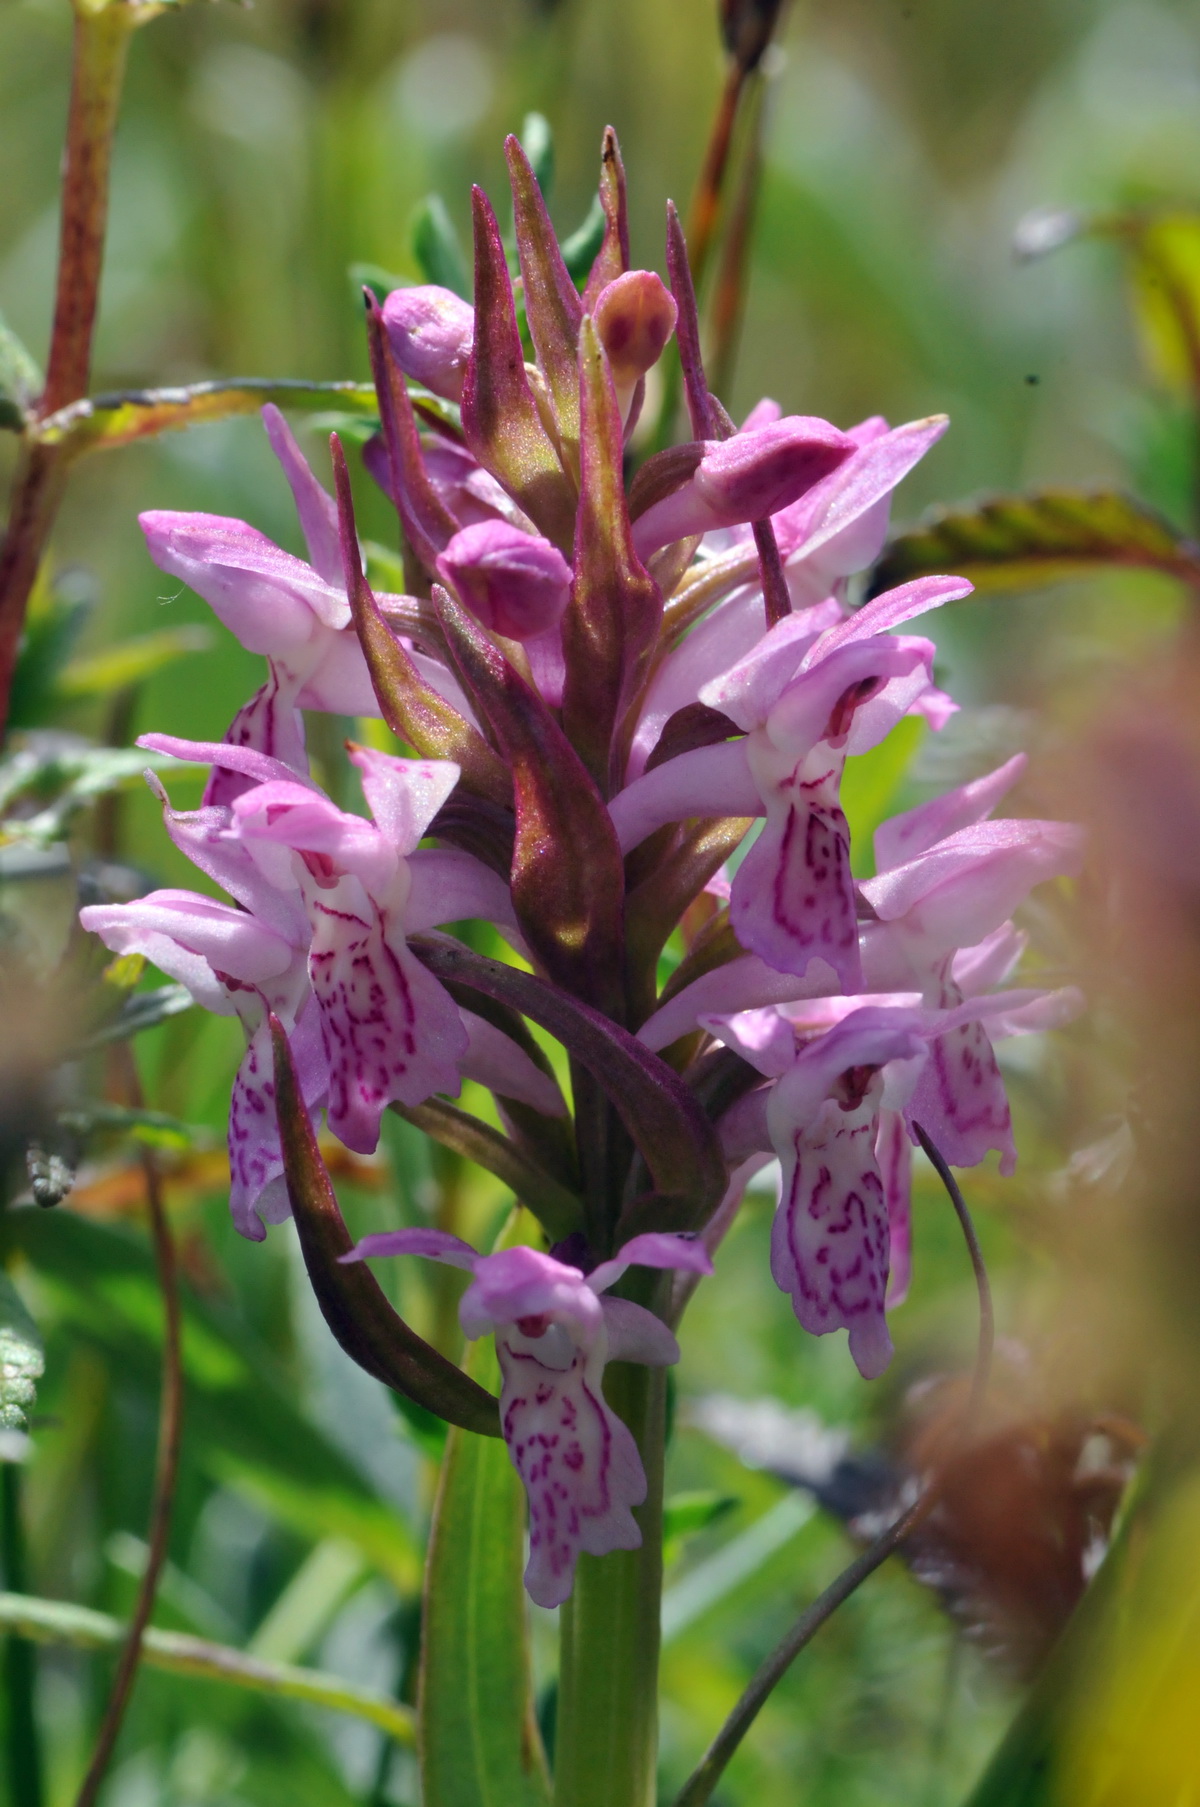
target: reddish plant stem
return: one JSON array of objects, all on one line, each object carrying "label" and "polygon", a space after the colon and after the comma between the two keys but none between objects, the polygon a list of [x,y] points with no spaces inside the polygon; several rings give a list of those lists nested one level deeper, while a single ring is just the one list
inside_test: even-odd
[{"label": "reddish plant stem", "polygon": [[[87,392],[107,218],[111,153],[130,35],[146,9],[122,0],[95,11],[82,0],[76,6],[72,79],[61,206],[59,265],[47,380],[35,414],[39,421]],[[28,602],[64,487],[63,453],[57,448],[39,444],[32,424],[19,462],[0,559],[0,736],[7,724],[11,687]]]},{"label": "reddish plant stem", "polygon": [[739,105],[748,72],[741,62],[736,60],[730,63],[692,203],[686,236],[693,282],[699,294],[719,215],[721,197]]},{"label": "reddish plant stem", "polygon": [[[142,1639],[153,1610],[160,1577],[167,1555],[181,1444],[183,1393],[181,1322],[176,1251],[164,1207],[159,1170],[152,1150],[144,1149],[142,1155],[150,1229],[163,1304],[163,1355],[157,1450],[146,1563],[140,1582],[136,1603],[88,1770],[76,1800],[76,1807],[94,1807],[126,1713],[141,1656]],[[137,1108],[144,1102],[132,1052],[122,1044],[121,1051],[129,1100]]]},{"label": "reddish plant stem", "polygon": [[761,72],[755,71],[747,86],[745,109],[750,116],[747,124],[741,170],[733,200],[716,276],[712,305],[712,350],[709,362],[711,387],[718,395],[727,396],[731,392],[747,284],[750,248],[761,181],[766,108],[765,82]]}]

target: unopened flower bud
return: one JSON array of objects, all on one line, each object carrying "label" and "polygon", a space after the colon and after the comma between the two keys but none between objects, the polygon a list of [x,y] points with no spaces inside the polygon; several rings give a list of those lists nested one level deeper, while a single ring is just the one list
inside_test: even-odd
[{"label": "unopened flower bud", "polygon": [[788,416],[753,431],[737,433],[725,441],[710,443],[692,477],[677,490],[652,505],[635,523],[634,542],[640,557],[687,536],[767,518],[794,501],[837,468],[855,449],[854,441],[827,422],[814,417]]},{"label": "unopened flower bud", "polygon": [[672,296],[655,272],[634,269],[621,275],[604,287],[595,301],[594,317],[597,333],[606,352],[619,393],[631,388],[658,360],[675,327],[677,308]]},{"label": "unopened flower bud", "polygon": [[382,312],[393,353],[404,372],[438,396],[459,403],[474,333],[474,308],[451,291],[433,284],[392,291],[385,301]]},{"label": "unopened flower bud", "polygon": [[468,526],[455,535],[437,561],[438,573],[488,630],[521,642],[539,636],[557,625],[567,604],[572,573],[563,555],[547,540],[496,519]]}]

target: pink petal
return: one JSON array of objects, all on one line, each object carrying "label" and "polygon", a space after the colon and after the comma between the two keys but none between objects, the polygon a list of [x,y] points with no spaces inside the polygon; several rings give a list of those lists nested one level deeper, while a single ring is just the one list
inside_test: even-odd
[{"label": "pink petal", "polygon": [[343,589],[344,583],[336,503],[314,475],[282,413],[274,404],[268,403],[262,408],[262,418],[272,450],[279,461],[290,486],[312,566],[320,578],[333,589]]},{"label": "pink petal", "polygon": [[861,890],[883,923],[905,919],[905,932],[930,950],[944,951],[980,942],[1010,916],[1035,885],[1054,877],[1078,874],[1083,862],[1083,834],[1077,827],[1057,821],[988,821],[956,833],[904,865],[863,883]]},{"label": "pink petal", "polygon": [[480,1258],[475,1250],[464,1241],[448,1232],[432,1228],[414,1227],[391,1232],[372,1233],[359,1240],[351,1251],[338,1258],[344,1263],[395,1255],[418,1255],[472,1271]]},{"label": "pink petal", "polygon": [[711,441],[693,477],[673,494],[654,504],[634,523],[634,547],[643,560],[660,547],[685,537],[764,518],[784,508],[843,462],[853,447],[846,437],[826,422],[810,417],[790,416],[749,432],[738,433],[726,441]]},{"label": "pink petal", "polygon": [[412,853],[457,784],[461,769],[452,761],[402,758],[356,744],[349,751],[349,758],[359,771],[365,799],[379,829],[401,855]]},{"label": "pink petal", "polygon": [[[877,417],[848,434],[858,448],[829,478],[783,514],[776,528],[788,562],[813,560],[821,552],[820,567],[836,578],[865,568],[877,557],[886,535],[890,493],[948,428],[948,416],[938,415],[889,430]],[[857,532],[866,518],[871,523],[868,533]]]},{"label": "pink petal", "polygon": [[532,1248],[521,1246],[479,1258],[474,1280],[460,1303],[460,1318],[467,1337],[477,1337],[494,1328],[511,1325],[524,1318],[548,1317],[565,1330],[573,1342],[594,1346],[604,1325],[599,1303],[580,1270]]},{"label": "pink petal", "polygon": [[184,890],[159,890],[131,903],[88,906],[80,912],[80,924],[116,953],[141,952],[166,974],[187,986],[199,1003],[220,1014],[231,1014],[232,1007],[218,973],[255,985],[286,972],[294,956],[294,947],[248,912]]},{"label": "pink petal", "polygon": [[700,1240],[676,1233],[663,1232],[648,1232],[633,1238],[620,1249],[614,1258],[598,1265],[587,1277],[587,1283],[597,1294],[615,1283],[631,1265],[641,1265],[657,1269],[677,1269],[709,1274],[712,1270],[710,1259]]},{"label": "pink petal", "polygon": [[564,1117],[566,1106],[557,1082],[537,1066],[525,1051],[499,1029],[468,1010],[459,1009],[468,1038],[467,1050],[460,1063],[463,1077],[476,1081],[502,1097],[526,1104],[548,1116]]},{"label": "pink petal", "polygon": [[945,1159],[952,1166],[975,1166],[993,1149],[1000,1153],[1000,1173],[1010,1175],[1017,1165],[1010,1112],[1003,1082],[986,1030],[979,1021],[971,1021],[935,1038],[930,1044],[929,1058],[905,1109],[906,1122],[921,1125]]},{"label": "pink petal", "polygon": [[947,837],[984,820],[1023,773],[1028,762],[1024,754],[1019,753],[996,770],[883,823],[876,832],[874,842],[877,871],[882,872],[893,869],[925,852]]},{"label": "pink petal", "polygon": [[664,762],[618,793],[609,801],[609,810],[623,851],[630,850],[661,825],[693,817],[752,816],[762,812],[762,802],[748,767],[744,742],[733,741],[696,749]]},{"label": "pink petal", "polygon": [[435,285],[421,285],[390,292],[383,305],[383,318],[392,350],[400,369],[432,392],[454,402],[460,401],[474,330],[474,309],[452,291]]},{"label": "pink petal", "polygon": [[638,1032],[638,1039],[651,1050],[658,1051],[692,1030],[705,1014],[721,1015],[796,998],[815,997],[837,993],[838,985],[834,971],[822,961],[813,961],[804,977],[774,969],[756,956],[747,955],[699,977],[647,1019]]},{"label": "pink petal", "polygon": [[841,623],[833,627],[814,651],[813,659],[823,658],[839,648],[874,636],[952,601],[960,599],[972,593],[974,586],[964,579],[951,576],[930,576],[917,579],[877,596]]},{"label": "pink petal", "polygon": [[323,580],[309,565],[282,550],[262,534],[241,520],[205,514],[150,510],[139,516],[153,562],[198,593],[249,651],[272,656],[306,644],[317,627],[345,628],[351,615],[344,590]]},{"label": "pink petal", "polygon": [[681,1356],[677,1339],[664,1322],[647,1309],[627,1299],[605,1296],[601,1303],[608,1343],[607,1359],[638,1362],[650,1366],[668,1366],[677,1363]]},{"label": "pink petal", "polygon": [[515,929],[516,919],[509,888],[495,872],[462,850],[452,849],[421,849],[410,855],[407,862],[410,887],[404,910],[405,933],[415,934],[441,925],[475,919]]},{"label": "pink petal", "polygon": [[[299,712],[299,698],[303,680],[290,673],[280,661],[269,661],[269,678],[236,715],[225,734],[225,744],[256,750],[304,779],[309,775],[303,722]],[[253,781],[224,760],[214,764],[201,801],[206,806],[229,806]]]}]

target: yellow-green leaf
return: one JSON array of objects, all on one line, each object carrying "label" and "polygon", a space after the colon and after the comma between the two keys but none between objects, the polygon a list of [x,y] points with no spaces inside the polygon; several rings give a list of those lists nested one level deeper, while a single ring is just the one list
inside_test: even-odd
[{"label": "yellow-green leaf", "polygon": [[1133,498],[1114,492],[1076,492],[1063,490],[994,498],[969,507],[937,511],[914,529],[891,540],[871,573],[868,596],[924,575],[947,573],[963,575],[984,591],[1021,589],[1085,575],[1101,566],[1152,568],[1191,583],[1200,582],[1200,546],[1177,531],[1167,520]]},{"label": "yellow-green leaf", "polygon": [[377,408],[373,387],[349,381],[313,383],[297,380],[248,379],[231,381],[209,381],[186,386],[102,395],[73,403],[42,420],[36,435],[40,442],[61,446],[71,455],[98,448],[109,449],[167,431],[257,411],[268,401],[284,409],[321,410],[332,408],[370,416]]}]

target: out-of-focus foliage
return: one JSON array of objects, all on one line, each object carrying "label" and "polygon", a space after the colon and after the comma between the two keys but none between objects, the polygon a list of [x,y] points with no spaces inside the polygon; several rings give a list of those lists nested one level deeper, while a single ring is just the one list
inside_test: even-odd
[{"label": "out-of-focus foliage", "polygon": [[[1200,2],[1180,0],[795,0],[768,85],[766,163],[733,412],[763,395],[840,423],[949,411],[954,428],[900,494],[905,526],[932,502],[972,507],[981,492],[1132,489],[1163,518],[1160,565],[1196,530],[1197,463],[1185,334],[1127,235],[1096,232],[1033,264],[1012,258],[1015,224],[1034,207],[1163,211],[1151,242],[1196,294],[1195,205],[1200,204]],[[664,197],[687,201],[721,79],[715,4],[691,0],[265,0],[174,10],[135,41],[118,147],[94,391],[250,379],[365,380],[360,285],[432,278],[463,287],[469,182],[503,195],[501,138],[537,108],[553,126],[555,221],[585,237],[602,126],[616,124],[630,178],[634,259],[661,268]],[[337,1674],[413,1704],[422,1554],[432,1506],[431,1450],[327,1337],[287,1227],[253,1248],[229,1226],[221,1138],[238,1025],[176,1008],[147,973],[78,1031],[77,1096],[47,1105],[50,1120],[92,1109],[88,1162],[66,1207],[16,1210],[3,1228],[11,1274],[45,1336],[45,1371],[7,1477],[23,1505],[28,1590],[125,1616],[145,1557],[161,1327],[130,1121],[96,1117],[114,1087],[105,1046],[120,1009],[156,1023],[136,1044],[150,1111],[183,1130],[158,1154],[185,1273],[187,1403],[183,1474],[156,1624]],[[895,1316],[896,1378],[866,1388],[838,1342],[805,1339],[768,1277],[768,1195],[755,1193],[686,1320],[668,1476],[668,1585],[662,1778],[669,1799],[759,1660],[848,1554],[841,1522],[701,1430],[696,1402],[716,1392],[806,1409],[887,1471],[920,1432],[909,1391],[969,1359],[974,1294],[956,1226],[938,1190],[920,1181],[913,1297]],[[31,626],[8,835],[43,851],[69,837],[104,882],[190,883],[127,744],[150,726],[209,739],[259,682],[258,663],[148,563],[134,519],[139,507],[203,509],[240,516],[299,551],[289,496],[253,417],[211,422],[78,464]],[[1075,1031],[1052,1053],[1026,1043],[1007,1067],[1023,1164],[1012,1182],[978,1170],[967,1182],[1001,1303],[997,1427],[1145,1410],[1145,1347],[1124,1326],[1148,1321],[1112,1139],[1129,1098],[1119,1057]],[[724,1807],[948,1807],[975,1782],[1018,1701],[1010,1653],[961,1636],[938,1593],[893,1564],[850,1601],[779,1689],[720,1786]],[[1173,577],[1131,568],[1070,586],[955,604],[941,630],[947,680],[966,708],[944,732],[881,748],[846,789],[857,843],[882,816],[1025,745],[1035,756],[1018,808],[1052,814],[1062,742],[1131,665],[1166,644],[1183,606]],[[104,1800],[119,1806],[416,1803],[412,1752],[355,1718],[149,1671],[142,1675]],[[0,339],[0,425],[29,399],[49,317],[70,21],[66,0],[15,0],[0,10],[0,304],[17,340]],[[1142,1705],[1168,1753],[1194,1690],[1194,1594],[1160,1579],[1195,1572],[1194,1494],[1180,1492],[1138,1581],[1139,1640],[1101,1646],[1093,1691],[1051,1728],[1071,1807],[1134,1807]],[[391,1118],[383,1157],[333,1168],[353,1232],[435,1220],[482,1246],[506,1218],[506,1191]],[[72,1800],[95,1723],[104,1661],[55,1646],[39,1658],[51,1807]],[[423,1336],[457,1355],[457,1277],[414,1261],[379,1274]],[[65,943],[48,867],[3,878],[0,913],[55,963]],[[40,1024],[6,1005],[5,1076],[44,1061]],[[1066,922],[1047,904],[1026,923],[1047,972],[1072,960]],[[534,1666],[541,1719],[553,1742],[553,1638],[535,1613]],[[312,721],[314,761],[336,793],[345,723]],[[976,1546],[977,1567],[1017,1590],[1037,1584],[1010,1554]],[[359,524],[389,557],[389,511],[360,484]],[[306,445],[321,465],[320,432],[362,397],[320,397]],[[1088,1767],[1101,1710],[1117,1754],[1103,1788]],[[1164,1206],[1151,1217],[1168,1248],[1195,1236]],[[1168,1325],[1194,1310],[1194,1294],[1163,1287]],[[1195,1342],[1180,1333],[1177,1360],[1195,1378]]]}]

